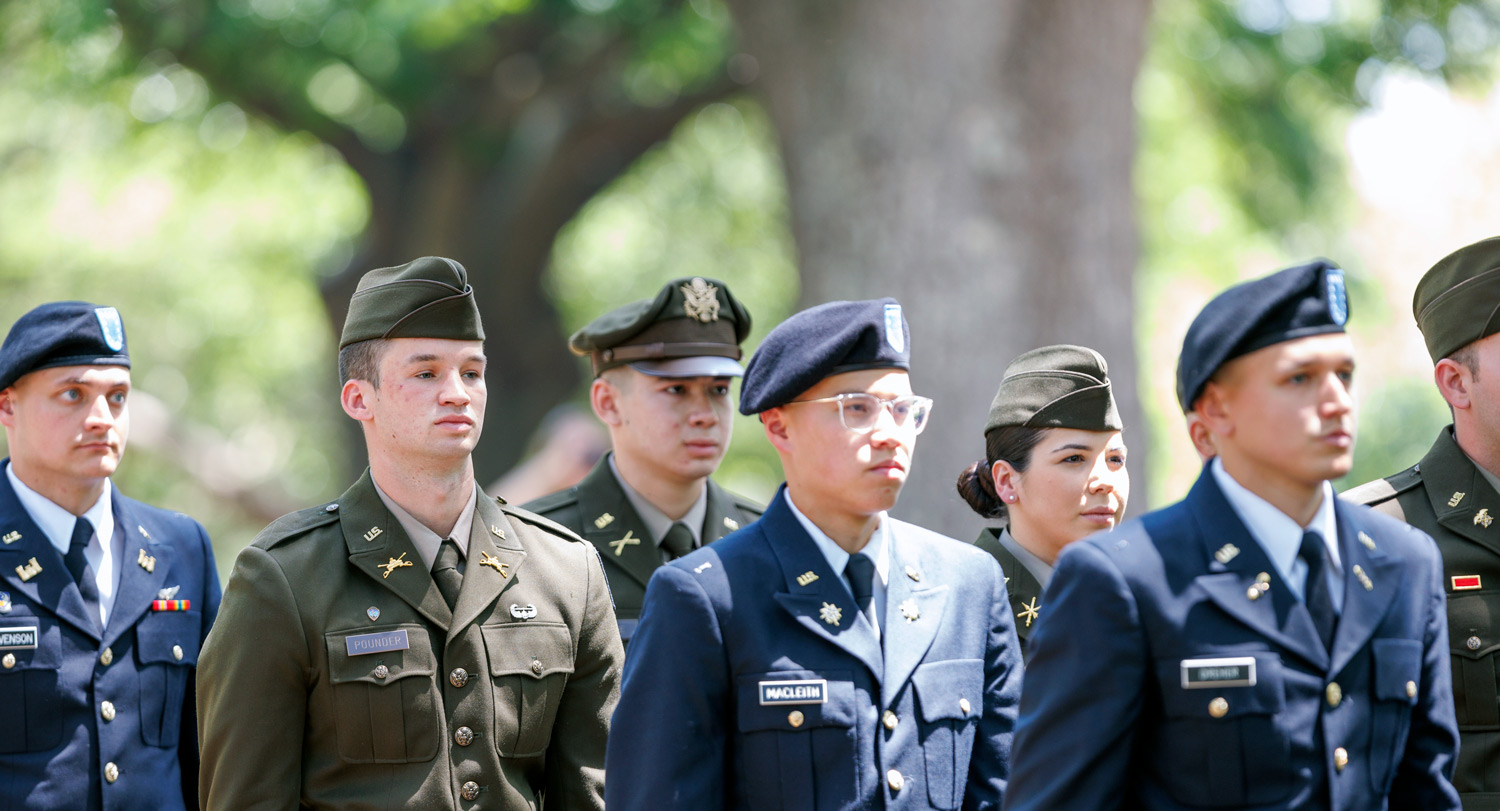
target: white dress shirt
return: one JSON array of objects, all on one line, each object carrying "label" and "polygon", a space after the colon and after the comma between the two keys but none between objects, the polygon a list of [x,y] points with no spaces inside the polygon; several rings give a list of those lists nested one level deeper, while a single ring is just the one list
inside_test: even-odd
[{"label": "white dress shirt", "polygon": [[[877,617],[884,621],[889,569],[889,524],[886,512],[880,512],[879,523],[864,547],[857,552],[869,556],[875,564],[875,574],[872,585],[872,609]],[[819,528],[798,509],[787,490],[785,497],[792,513],[807,532],[827,561],[833,571],[839,575],[847,591],[849,587],[844,571],[851,555]],[[878,621],[875,630],[878,639],[881,634]]]},{"label": "white dress shirt", "polygon": [[1322,500],[1316,514],[1306,527],[1299,526],[1294,520],[1262,498],[1245,488],[1224,470],[1220,459],[1216,458],[1211,463],[1212,474],[1231,506],[1254,538],[1261,546],[1289,587],[1300,599],[1304,599],[1307,564],[1298,556],[1304,531],[1312,530],[1323,538],[1331,564],[1325,568],[1331,601],[1336,612],[1341,613],[1344,594],[1345,580],[1339,548],[1333,490],[1329,482],[1324,481]]},{"label": "white dress shirt", "polygon": [[77,516],[28,487],[14,473],[13,465],[7,465],[5,469],[10,484],[18,499],[33,521],[62,556],[66,556],[78,517],[86,518],[94,528],[94,534],[84,551],[85,560],[92,569],[99,595],[100,629],[105,628],[117,593],[123,549],[123,533],[116,533],[112,505],[112,483],[106,478],[100,498],[81,516]]}]

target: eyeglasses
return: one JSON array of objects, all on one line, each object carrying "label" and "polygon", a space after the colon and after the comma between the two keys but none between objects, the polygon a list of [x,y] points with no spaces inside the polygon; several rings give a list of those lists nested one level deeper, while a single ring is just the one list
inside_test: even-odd
[{"label": "eyeglasses", "polygon": [[792,401],[786,404],[833,402],[838,404],[841,424],[848,430],[860,433],[866,433],[874,429],[878,421],[882,407],[889,411],[896,426],[901,428],[910,427],[915,434],[921,434],[926,424],[934,402],[929,398],[916,395],[908,395],[887,399],[866,393],[843,393],[835,396],[808,400]]}]

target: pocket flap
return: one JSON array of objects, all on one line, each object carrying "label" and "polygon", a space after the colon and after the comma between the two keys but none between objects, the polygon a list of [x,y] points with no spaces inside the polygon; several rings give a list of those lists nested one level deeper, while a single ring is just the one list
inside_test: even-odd
[{"label": "pocket flap", "polygon": [[[436,672],[436,664],[427,630],[419,625],[402,625],[379,628],[366,628],[329,633],[325,637],[331,683],[335,684],[361,682],[377,685],[387,685],[405,677],[418,676],[430,676]],[[349,654],[348,638],[398,630],[406,631],[407,648],[367,654]]]},{"label": "pocket flap", "polygon": [[137,658],[141,664],[165,663],[174,665],[191,666],[196,664],[199,648],[202,623],[200,611],[184,611],[180,612],[148,612],[135,626]]},{"label": "pocket flap", "polygon": [[574,669],[574,645],[569,628],[561,623],[516,622],[481,626],[486,646],[492,676],[521,675],[539,679],[554,673],[572,673]]},{"label": "pocket flap", "polygon": [[1411,639],[1373,639],[1371,644],[1374,667],[1374,687],[1376,700],[1397,700],[1409,704],[1416,704],[1421,678],[1422,645],[1419,641]]},{"label": "pocket flap", "polygon": [[[850,728],[854,725],[856,716],[854,686],[847,671],[819,672],[800,670],[748,674],[737,677],[737,722],[740,733],[774,730],[793,731],[832,727]],[[783,688],[783,683],[796,686]]]},{"label": "pocket flap", "polygon": [[15,661],[10,668],[0,669],[0,674],[30,669],[41,670],[57,670],[61,666],[60,641],[61,634],[56,624],[33,616],[11,616],[0,623],[0,644],[0,657],[13,656]]},{"label": "pocket flap", "polygon": [[1162,696],[1164,714],[1171,718],[1200,718],[1209,719],[1232,718],[1250,715],[1270,715],[1282,711],[1285,701],[1283,675],[1279,656],[1267,651],[1206,653],[1186,659],[1216,659],[1253,657],[1255,661],[1255,684],[1246,686],[1241,678],[1221,684],[1204,681],[1203,686],[1185,687],[1182,672],[1183,658],[1157,660],[1157,674]]},{"label": "pocket flap", "polygon": [[920,707],[922,719],[926,722],[948,719],[976,719],[983,709],[983,661],[978,659],[964,659],[931,662],[925,663],[916,668],[911,678]]}]

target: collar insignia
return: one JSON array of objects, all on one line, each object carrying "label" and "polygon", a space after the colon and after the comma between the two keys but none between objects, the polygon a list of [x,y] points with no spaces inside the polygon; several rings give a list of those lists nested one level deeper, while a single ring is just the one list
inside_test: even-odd
[{"label": "collar insignia", "polygon": [[33,556],[27,563],[14,568],[23,582],[27,582],[43,571],[42,567],[37,561]]},{"label": "collar insignia", "polygon": [[633,530],[628,532],[625,536],[617,540],[608,542],[610,546],[614,547],[614,553],[617,557],[621,555],[627,545],[639,545],[640,539],[633,537]]},{"label": "collar insignia", "polygon": [[1023,610],[1017,613],[1017,619],[1025,619],[1025,627],[1030,628],[1033,622],[1039,615],[1039,606],[1037,602],[1037,597],[1032,597],[1029,602],[1023,604]]},{"label": "collar insignia", "polygon": [[736,531],[740,528],[740,524],[732,518],[726,516],[723,519],[723,523],[726,528],[732,531]]},{"label": "collar insignia", "polygon": [[1494,519],[1488,513],[1487,508],[1481,508],[1475,515],[1473,519],[1474,525],[1481,525],[1487,529],[1492,523]]},{"label": "collar insignia", "polygon": [[900,608],[901,615],[909,622],[915,622],[920,616],[919,607],[913,599],[907,599],[901,603]]},{"label": "collar insignia", "polygon": [[395,569],[413,566],[413,562],[404,559],[406,553],[404,552],[399,556],[390,558],[386,564],[380,564],[376,567],[385,571],[381,579],[386,579]]},{"label": "collar insignia", "polygon": [[383,531],[379,526],[373,527],[364,534],[363,537],[366,542],[370,542],[383,533]]},{"label": "collar insignia", "polygon": [[12,531],[0,537],[0,541],[7,545],[8,545],[20,540],[23,536],[17,531]]},{"label": "collar insignia", "polygon": [[1227,543],[1217,550],[1214,554],[1215,559],[1221,564],[1227,564],[1232,560],[1240,553],[1240,549],[1232,543]]},{"label": "collar insignia", "polygon": [[490,530],[497,537],[503,541],[506,537],[505,532],[501,529],[494,525],[491,525]]},{"label": "collar insignia", "polygon": [[606,512],[596,518],[593,522],[597,529],[602,529],[607,526],[615,520],[615,517],[611,514]]},{"label": "collar insignia", "polygon": [[796,577],[796,581],[799,586],[806,586],[818,580],[819,576],[812,571],[808,571]]},{"label": "collar insignia", "polygon": [[1360,531],[1357,536],[1360,543],[1368,549],[1372,551],[1376,549],[1376,545],[1374,541],[1367,533]]},{"label": "collar insignia", "polygon": [[145,553],[144,549],[139,549],[137,561],[138,565],[149,573],[154,573],[154,568],[156,564],[156,558]]},{"label": "collar insignia", "polygon": [[1464,492],[1455,491],[1448,501],[1448,505],[1450,508],[1457,507],[1466,495]]},{"label": "collar insignia", "polygon": [[496,557],[492,556],[486,551],[481,551],[479,564],[483,566],[488,566],[495,569],[503,577],[509,577],[508,564],[502,562]]},{"label": "collar insignia", "polygon": [[823,602],[819,613],[820,619],[831,626],[838,627],[842,617],[842,612],[840,608],[833,603]]}]

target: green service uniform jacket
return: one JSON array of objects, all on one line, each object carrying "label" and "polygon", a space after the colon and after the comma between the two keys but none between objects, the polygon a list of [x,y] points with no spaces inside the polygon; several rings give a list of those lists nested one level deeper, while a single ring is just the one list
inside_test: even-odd
[{"label": "green service uniform jacket", "polygon": [[382,503],[368,472],[336,502],[291,514],[268,526],[237,559],[216,625],[198,661],[198,720],[202,752],[200,803],[205,808],[540,809],[603,809],[605,736],[617,700],[623,653],[602,569],[594,550],[552,522],[483,497],[477,501],[460,595],[451,612],[413,544]]},{"label": "green service uniform jacket", "polygon": [[1453,784],[1459,790],[1465,811],[1500,811],[1500,574],[1500,527],[1491,524],[1500,513],[1500,497],[1457,445],[1449,425],[1419,464],[1391,476],[1346,491],[1342,497],[1402,520],[1434,537],[1443,560],[1455,707],[1461,742]]},{"label": "green service uniform jacket", "polygon": [[1043,588],[1034,575],[999,542],[999,534],[1005,530],[999,528],[983,529],[975,542],[975,546],[991,554],[998,562],[1004,574],[1006,587],[1018,637],[1024,648],[1031,631],[1040,615]]},{"label": "green service uniform jacket", "polygon": [[[526,509],[550,519],[576,532],[594,545],[605,562],[605,569],[613,596],[621,637],[628,643],[639,619],[649,578],[662,564],[661,552],[645,523],[637,514],[610,468],[606,454],[577,486],[541,498],[525,505]],[[764,507],[725,490],[709,478],[707,482],[707,506],[701,538],[706,545],[758,519]]]}]

